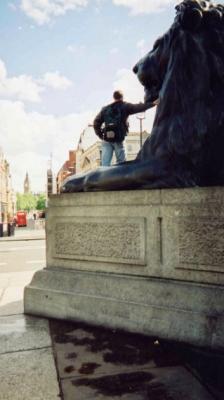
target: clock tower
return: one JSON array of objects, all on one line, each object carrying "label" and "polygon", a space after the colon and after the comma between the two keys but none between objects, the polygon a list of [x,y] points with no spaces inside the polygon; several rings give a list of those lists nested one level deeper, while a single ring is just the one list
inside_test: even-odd
[{"label": "clock tower", "polygon": [[26,176],[24,182],[24,194],[27,193],[31,192],[30,191],[30,183],[28,174],[26,171]]}]

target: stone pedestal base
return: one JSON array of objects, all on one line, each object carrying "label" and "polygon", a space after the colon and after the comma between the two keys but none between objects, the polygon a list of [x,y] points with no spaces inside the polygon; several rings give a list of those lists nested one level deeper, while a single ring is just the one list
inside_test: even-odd
[{"label": "stone pedestal base", "polygon": [[178,282],[161,279],[147,279],[136,277],[77,271],[69,271],[49,270],[45,269],[36,273],[31,284],[25,290],[25,313],[68,320],[79,320],[116,328],[122,328],[134,332],[139,332],[162,338],[187,342],[197,345],[219,348],[224,347],[224,317],[223,313],[224,295],[224,290],[213,286]]},{"label": "stone pedestal base", "polygon": [[224,188],[202,188],[204,189],[137,191],[69,194],[51,197],[47,217],[47,268],[36,273],[30,285],[25,288],[25,312],[30,314],[72,320],[80,320],[152,335],[158,337],[182,341],[198,345],[224,349],[224,213],[223,208]]}]

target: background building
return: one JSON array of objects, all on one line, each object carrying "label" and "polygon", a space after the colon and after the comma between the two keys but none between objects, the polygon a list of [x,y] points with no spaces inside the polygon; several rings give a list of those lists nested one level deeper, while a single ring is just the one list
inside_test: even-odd
[{"label": "background building", "polygon": [[[101,141],[97,141],[85,150],[81,147],[78,147],[76,157],[77,161],[76,166],[76,173],[80,173],[89,171],[95,169],[101,165],[101,158],[102,152],[101,145]],[[130,132],[126,138],[125,143],[126,157],[127,161],[135,159],[140,149],[140,136],[138,132]],[[142,138],[143,144],[149,135],[145,130],[142,134]],[[112,161],[112,165],[116,163],[116,158],[114,154]]]},{"label": "background building", "polygon": [[30,182],[28,174],[28,172],[26,172],[26,176],[24,182],[24,194],[29,193],[30,193]]},{"label": "background building", "polygon": [[97,141],[89,147],[87,149],[83,150],[82,148],[78,148],[77,153],[77,162],[76,173],[80,173],[95,169],[101,165],[101,156],[102,152],[101,147],[101,142]]},{"label": "background building", "polygon": [[47,196],[48,198],[50,194],[53,194],[53,173],[51,168],[50,167],[47,171]]},{"label": "background building", "polygon": [[[127,161],[134,160],[136,157],[140,149],[140,136],[139,132],[130,132],[126,138],[125,141],[126,155],[126,159]],[[148,132],[144,131],[142,133],[142,143],[144,144],[145,141],[149,136]]]},{"label": "background building", "polygon": [[0,223],[6,223],[10,221],[15,213],[16,209],[16,198],[15,193],[12,188],[12,184],[11,179],[9,164],[5,158],[2,150],[0,147]]},{"label": "background building", "polygon": [[65,162],[58,172],[57,175],[56,179],[57,193],[61,192],[60,191],[60,188],[62,184],[63,181],[69,176],[76,173],[76,151],[74,150],[70,150],[69,153],[69,159],[65,161]]}]

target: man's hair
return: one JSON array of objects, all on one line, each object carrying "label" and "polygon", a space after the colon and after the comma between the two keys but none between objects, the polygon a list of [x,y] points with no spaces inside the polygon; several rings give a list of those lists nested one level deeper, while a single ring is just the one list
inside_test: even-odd
[{"label": "man's hair", "polygon": [[113,95],[114,100],[122,100],[123,98],[123,93],[120,91],[118,90],[114,92]]}]

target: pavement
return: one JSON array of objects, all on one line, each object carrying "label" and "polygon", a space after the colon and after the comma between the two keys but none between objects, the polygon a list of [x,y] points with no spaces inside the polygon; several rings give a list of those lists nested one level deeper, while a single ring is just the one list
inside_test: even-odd
[{"label": "pavement", "polygon": [[15,235],[11,236],[6,236],[0,237],[0,243],[3,242],[14,241],[33,240],[40,240],[45,239],[45,233],[44,229],[36,229],[38,230],[32,229],[28,229],[25,227],[15,228]]},{"label": "pavement", "polygon": [[[73,322],[39,318],[23,314],[22,288],[31,281],[33,271],[15,273],[6,280],[4,273],[0,275],[0,400],[54,400],[58,399],[69,400],[209,400],[213,399],[224,400],[224,353],[190,346],[180,343],[162,341],[157,338],[128,332],[89,325],[79,321]],[[15,237],[0,239],[0,249],[2,241],[35,240],[43,239],[45,233],[25,230],[16,231]],[[11,295],[6,296],[7,289]],[[21,287],[20,292],[15,288]]]}]

